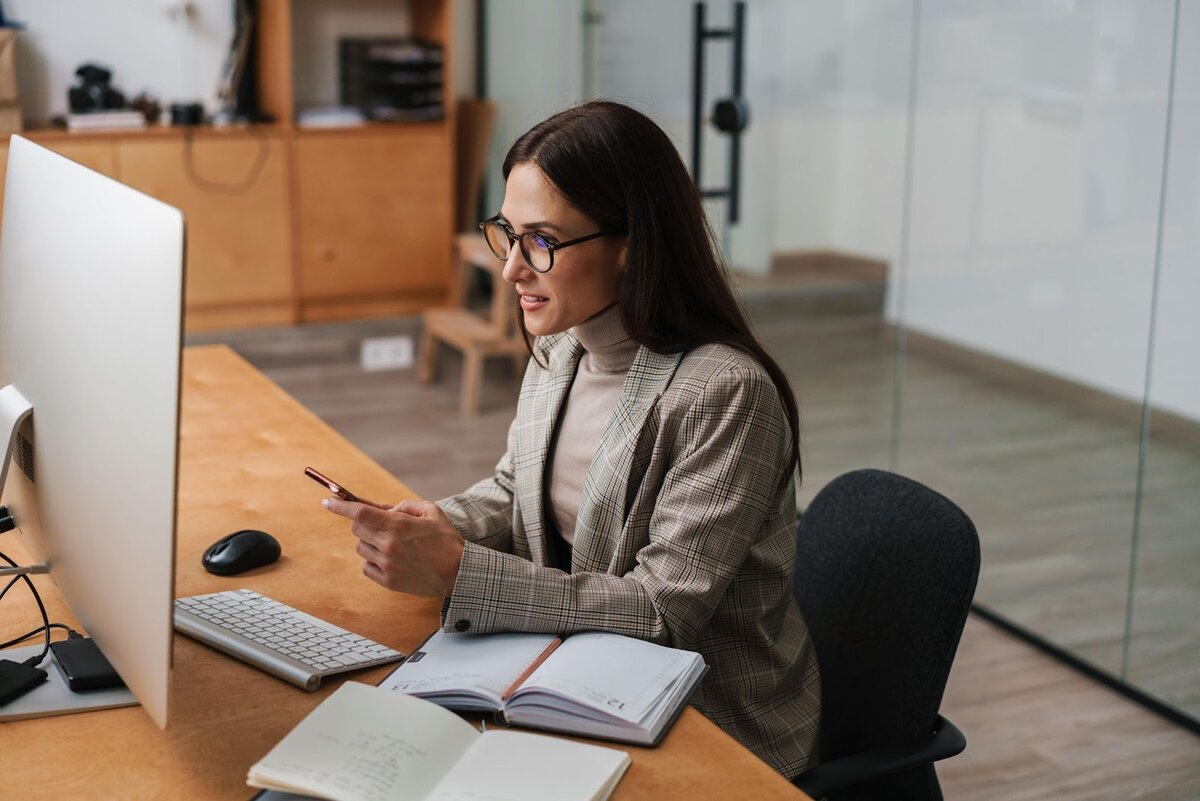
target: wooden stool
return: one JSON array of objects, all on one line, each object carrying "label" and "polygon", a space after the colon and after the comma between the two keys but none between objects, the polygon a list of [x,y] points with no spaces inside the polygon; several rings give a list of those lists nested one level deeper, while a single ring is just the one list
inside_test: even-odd
[{"label": "wooden stool", "polygon": [[[514,296],[502,278],[503,263],[493,255],[480,233],[464,233],[456,236],[456,251],[459,264],[452,291],[452,307],[429,310],[423,314],[424,329],[420,349],[417,373],[418,380],[428,383],[436,377],[438,342],[443,342],[463,352],[463,381],[460,404],[463,415],[473,415],[478,412],[484,360],[490,356],[506,356],[511,359],[517,375],[522,375],[530,355],[517,322]],[[493,293],[489,317],[485,319],[465,308],[471,268],[484,270],[492,276]]]}]

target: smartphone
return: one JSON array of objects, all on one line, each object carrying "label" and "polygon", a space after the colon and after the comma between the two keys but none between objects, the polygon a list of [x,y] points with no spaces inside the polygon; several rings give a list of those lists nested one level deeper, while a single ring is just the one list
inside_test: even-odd
[{"label": "smartphone", "polygon": [[304,471],[306,475],[325,487],[335,495],[347,501],[358,503],[368,503],[345,488],[311,467],[306,467]]}]

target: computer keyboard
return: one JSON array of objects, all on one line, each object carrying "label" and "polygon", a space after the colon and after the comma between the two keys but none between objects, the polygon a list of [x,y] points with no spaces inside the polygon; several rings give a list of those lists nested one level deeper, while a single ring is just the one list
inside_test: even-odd
[{"label": "computer keyboard", "polygon": [[176,599],[173,622],[176,630],[262,669],[309,691],[316,691],[324,677],[404,659],[401,653],[247,589],[240,589]]}]

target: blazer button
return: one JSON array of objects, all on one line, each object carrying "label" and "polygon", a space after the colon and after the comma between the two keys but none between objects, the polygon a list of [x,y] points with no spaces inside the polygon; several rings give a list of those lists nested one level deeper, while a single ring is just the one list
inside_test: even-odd
[{"label": "blazer button", "polygon": [[454,625],[455,630],[459,632],[463,632],[467,631],[470,627],[470,621],[463,619],[457,621]]}]

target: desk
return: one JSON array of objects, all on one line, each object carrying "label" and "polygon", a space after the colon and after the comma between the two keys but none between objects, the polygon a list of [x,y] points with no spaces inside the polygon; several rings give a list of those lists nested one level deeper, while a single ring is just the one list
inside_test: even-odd
[{"label": "desk", "polygon": [[[370,498],[396,500],[414,496],[410,490],[223,345],[185,350],[181,431],[176,590],[179,597],[245,586],[407,653],[437,626],[440,602],[387,592],[362,576],[346,523],[320,510],[321,489],[301,473],[307,463],[346,481]],[[169,726],[163,732],[137,707],[0,724],[0,752],[5,756],[0,796],[15,790],[21,798],[248,799],[254,792],[244,784],[247,770],[341,682],[333,679],[311,694],[183,636],[176,636]],[[802,793],[690,707],[657,749],[626,747],[634,762],[613,797],[617,801],[640,799],[805,799]],[[267,529],[281,541],[284,555],[278,563],[237,577],[223,578],[205,573],[198,562],[204,548],[226,532],[245,527]],[[16,588],[4,599],[3,636],[30,629],[38,614],[26,589]],[[53,621],[74,622],[45,575],[35,578]],[[378,683],[392,668],[383,667],[350,675],[363,683]]]}]

